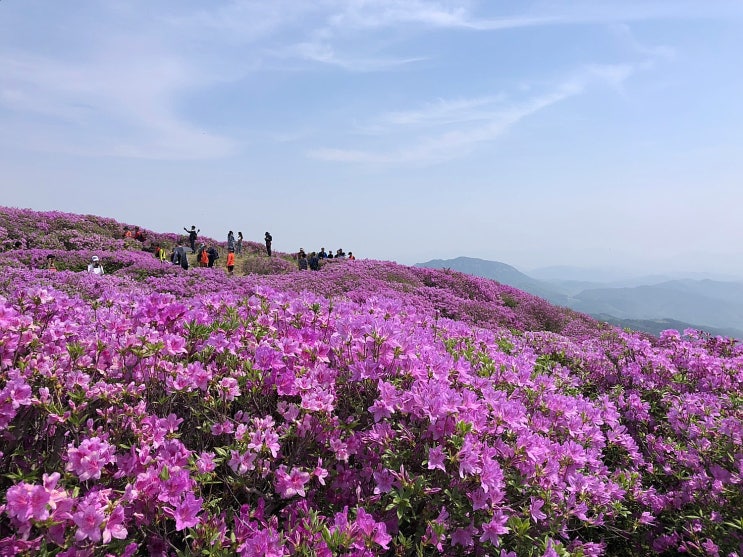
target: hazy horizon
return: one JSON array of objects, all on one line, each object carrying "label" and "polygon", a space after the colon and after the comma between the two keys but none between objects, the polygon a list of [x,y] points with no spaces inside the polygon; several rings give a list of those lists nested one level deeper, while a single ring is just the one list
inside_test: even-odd
[{"label": "hazy horizon", "polygon": [[737,69],[743,41],[743,3],[731,1],[597,1],[557,2],[346,0],[312,2],[237,0],[163,2],[88,0],[65,4],[28,0],[0,2],[0,188],[2,205],[108,216],[160,231],[179,231],[193,223],[207,235],[223,239],[230,228],[257,242],[270,229],[277,250],[341,248],[361,256],[409,264],[465,256],[505,262],[524,271],[555,265],[620,269],[634,274],[703,273],[743,277],[742,175],[743,77]]}]

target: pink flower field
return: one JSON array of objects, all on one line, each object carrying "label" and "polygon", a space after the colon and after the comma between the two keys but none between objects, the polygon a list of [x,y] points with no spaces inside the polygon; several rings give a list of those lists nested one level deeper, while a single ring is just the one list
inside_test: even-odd
[{"label": "pink flower field", "polygon": [[[317,556],[456,556],[743,555],[743,345],[696,331],[667,331],[658,338],[615,329],[507,286],[453,272],[414,268],[378,261],[337,261],[316,272],[298,271],[281,254],[268,264],[258,245],[244,258],[242,276],[228,276],[223,268],[186,270],[157,260],[137,242],[119,239],[124,224],[100,217],[0,208],[0,419],[0,555]],[[83,271],[92,254],[99,255],[108,274],[100,276]],[[148,240],[172,247],[178,236],[147,231]],[[59,272],[42,269],[49,253],[56,255]]]}]

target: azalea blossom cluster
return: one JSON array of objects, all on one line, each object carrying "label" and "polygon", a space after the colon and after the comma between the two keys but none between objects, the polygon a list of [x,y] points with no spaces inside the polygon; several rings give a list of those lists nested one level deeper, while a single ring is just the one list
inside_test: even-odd
[{"label": "azalea blossom cluster", "polygon": [[641,555],[683,552],[694,555],[743,555],[743,347],[737,342],[692,331],[668,331],[658,339],[612,329],[502,285],[449,272],[409,268],[381,262],[342,262],[318,272],[229,278],[217,268],[150,277],[134,256],[126,272],[100,277],[66,271],[53,274],[26,266],[3,267],[0,285],[0,535],[0,554],[115,555],[415,555]]}]

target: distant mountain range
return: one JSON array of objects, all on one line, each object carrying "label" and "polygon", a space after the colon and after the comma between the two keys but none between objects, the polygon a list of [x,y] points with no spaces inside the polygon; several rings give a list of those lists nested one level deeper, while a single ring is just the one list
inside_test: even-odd
[{"label": "distant mountain range", "polygon": [[542,279],[530,276],[505,263],[466,257],[459,257],[454,259],[429,261],[415,266],[440,269],[447,268],[469,274],[492,279],[541,297],[553,303],[591,315],[600,320],[621,326],[656,334],[663,329],[698,328],[712,333],[743,339],[743,281],[725,281],[706,279],[671,279],[667,276],[630,277],[620,280],[598,281],[595,274],[588,280],[581,280],[574,269],[555,267],[538,271]]}]

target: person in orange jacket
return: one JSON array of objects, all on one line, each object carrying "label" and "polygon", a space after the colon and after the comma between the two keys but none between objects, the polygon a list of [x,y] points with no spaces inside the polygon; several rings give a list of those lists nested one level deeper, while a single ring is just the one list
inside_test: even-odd
[{"label": "person in orange jacket", "polygon": [[226,261],[226,265],[228,272],[229,275],[233,275],[234,266],[235,262],[235,256],[234,249],[230,249],[228,253]]},{"label": "person in orange jacket", "polygon": [[197,260],[200,267],[207,267],[209,259],[207,250],[205,245],[202,243],[197,253]]}]

